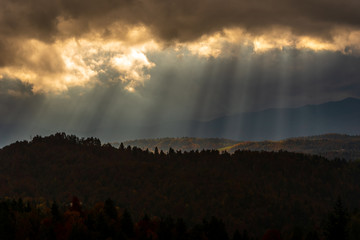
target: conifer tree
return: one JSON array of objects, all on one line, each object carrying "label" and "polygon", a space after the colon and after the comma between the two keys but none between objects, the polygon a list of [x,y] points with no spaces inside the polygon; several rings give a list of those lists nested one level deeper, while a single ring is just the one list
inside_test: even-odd
[{"label": "conifer tree", "polygon": [[122,230],[125,235],[126,236],[130,238],[134,236],[134,225],[130,214],[125,208],[123,215],[122,214],[121,224]]},{"label": "conifer tree", "polygon": [[333,211],[329,216],[327,222],[327,224],[325,230],[325,236],[327,240],[348,240],[349,238],[348,227],[349,219],[349,215],[340,198],[338,198]]}]

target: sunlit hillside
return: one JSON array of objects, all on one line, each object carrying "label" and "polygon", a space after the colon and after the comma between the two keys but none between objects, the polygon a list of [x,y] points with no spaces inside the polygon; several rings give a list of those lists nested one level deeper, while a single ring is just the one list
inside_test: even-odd
[{"label": "sunlit hillside", "polygon": [[232,153],[238,150],[265,151],[273,151],[277,152],[281,150],[285,151],[320,155],[329,159],[333,159],[337,158],[355,161],[360,160],[360,136],[353,136],[341,134],[326,134],[322,135],[305,137],[291,138],[279,141],[245,141],[239,142],[231,140],[223,139],[191,138],[171,138],[147,139],[128,141],[123,142],[125,146],[137,146],[146,151],[147,147],[150,151],[154,151],[155,147],[166,152],[171,148],[184,151],[208,149],[216,149],[220,151],[225,151]]}]

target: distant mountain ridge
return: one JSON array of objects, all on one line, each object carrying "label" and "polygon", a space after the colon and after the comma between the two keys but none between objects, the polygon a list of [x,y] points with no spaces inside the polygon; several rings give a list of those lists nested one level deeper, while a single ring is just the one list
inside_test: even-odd
[{"label": "distant mountain ridge", "polygon": [[308,105],[297,108],[269,109],[257,112],[249,112],[227,117],[220,118],[200,124],[198,127],[198,133],[197,137],[213,137],[213,136],[231,139],[246,140],[278,140],[292,137],[318,135],[329,133],[356,134],[360,134],[360,100],[355,98],[348,98],[337,102],[330,102],[318,105]]},{"label": "distant mountain ridge", "polygon": [[200,121],[194,120],[163,123],[153,126],[148,126],[143,128],[141,133],[143,138],[179,137],[184,136],[199,138],[217,138],[232,139],[240,141],[250,141],[279,140],[294,137],[320,135],[329,133],[350,134],[348,135],[360,134],[360,99],[354,98],[347,98],[340,101],[334,101],[316,105],[307,105],[295,108],[272,108],[260,111],[252,112],[245,112],[230,116],[224,116],[208,121]]},{"label": "distant mountain ridge", "polygon": [[156,146],[160,150],[167,151],[170,147],[176,150],[188,151],[193,150],[212,149],[216,149],[220,151],[226,151],[232,153],[238,150],[265,151],[278,151],[282,150],[286,151],[320,155],[329,159],[339,158],[349,160],[360,160],[360,136],[353,136],[342,134],[327,134],[323,135],[304,137],[291,138],[278,141],[244,141],[240,142],[226,139],[188,138],[169,138],[147,139],[128,141],[124,142],[125,146],[139,147],[143,149],[148,149],[152,152]]},{"label": "distant mountain ridge", "polygon": [[130,123],[120,123],[113,126],[104,126],[100,128],[69,128],[60,126],[53,129],[50,124],[46,126],[42,124],[29,127],[28,125],[17,121],[11,122],[0,119],[0,147],[20,139],[25,139],[38,134],[46,135],[55,132],[53,131],[68,132],[87,137],[94,136],[108,142],[121,141],[125,141],[129,139],[147,139],[173,137],[212,138],[231,139],[238,141],[253,141],[278,140],[302,136],[311,136],[332,133],[355,135],[360,133],[360,99],[354,98],[347,98],[340,101],[329,102],[317,105],[307,105],[295,108],[273,108],[255,112],[245,112],[230,116],[224,116],[208,121],[200,121],[195,119],[189,120],[169,120],[163,119],[158,122],[151,121],[139,123],[135,121]]}]

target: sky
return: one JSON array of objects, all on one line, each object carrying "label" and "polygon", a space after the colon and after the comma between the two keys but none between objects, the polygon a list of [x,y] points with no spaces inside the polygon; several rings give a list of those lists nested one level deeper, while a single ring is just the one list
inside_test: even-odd
[{"label": "sky", "polygon": [[85,136],[97,136],[106,141],[120,141],[142,137],[145,128],[170,122],[191,120],[204,121],[248,111],[256,111],[268,108],[293,107],[339,100],[349,97],[360,97],[360,1],[356,0],[262,0],[87,0],[0,0],[0,146],[18,140],[29,139],[36,134],[45,135],[60,131]]}]

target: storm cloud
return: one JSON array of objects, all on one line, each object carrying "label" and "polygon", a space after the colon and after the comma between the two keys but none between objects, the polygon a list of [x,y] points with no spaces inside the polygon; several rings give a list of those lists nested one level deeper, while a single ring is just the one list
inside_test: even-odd
[{"label": "storm cloud", "polygon": [[290,107],[360,96],[359,76],[360,36],[360,1],[311,0],[300,1],[276,0],[255,1],[245,0],[201,0],[197,1],[179,0],[1,0],[0,8],[0,115],[5,117],[0,120],[1,134],[7,143],[12,139],[26,138],[35,134],[49,134],[55,131],[63,131],[88,136],[99,136],[106,140],[124,140],[137,137],[145,137],[150,125],[156,133],[155,126],[175,121],[202,121],[246,111],[255,111],[271,107]]},{"label": "storm cloud", "polygon": [[[256,34],[274,26],[289,27],[294,34],[304,35],[313,35],[323,37],[330,37],[334,27],[342,27],[358,29],[360,25],[360,5],[359,1],[351,0],[338,1],[334,0],[307,0],[303,1],[269,0],[264,1],[230,0],[223,1],[217,0],[203,0],[199,1],[181,0],[168,1],[164,0],[148,0],[144,1],[126,0],[89,0],[33,0],[29,1],[23,0],[10,1],[6,0],[1,2],[0,27],[2,36],[35,38],[45,41],[53,41],[59,36],[69,34],[68,36],[78,36],[94,29],[103,29],[106,35],[106,27],[116,22],[136,25],[140,24],[151,28],[155,35],[166,41],[188,41],[193,40],[205,34],[209,34],[227,28],[236,26],[241,27],[252,33]],[[72,26],[65,27],[60,24],[71,21]]]},{"label": "storm cloud", "polygon": [[[217,57],[225,52],[229,52],[229,45],[252,45],[255,51],[262,51],[277,48],[289,47],[298,48],[309,48],[316,51],[321,50],[339,51],[345,54],[360,54],[360,28],[360,2],[352,0],[345,0],[340,2],[333,0],[296,1],[278,0],[257,1],[237,0],[202,0],[198,1],[182,0],[169,1],[165,0],[101,0],[49,0],[2,0],[0,6],[0,74],[32,82],[35,91],[63,91],[72,86],[83,86],[94,81],[100,72],[95,69],[102,59],[89,65],[86,60],[90,55],[107,54],[110,58],[103,61],[113,62],[113,66],[123,77],[118,81],[128,81],[127,88],[131,90],[149,78],[144,71],[155,65],[146,58],[148,51],[160,50],[168,47],[188,49],[194,54],[205,57]],[[134,58],[134,53],[143,60],[139,67],[132,65],[116,65],[115,59]],[[107,46],[105,50],[102,46]]]}]

